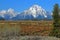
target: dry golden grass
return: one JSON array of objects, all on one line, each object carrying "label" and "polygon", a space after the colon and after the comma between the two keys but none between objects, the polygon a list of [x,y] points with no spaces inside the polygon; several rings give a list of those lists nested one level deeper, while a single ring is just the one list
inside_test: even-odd
[{"label": "dry golden grass", "polygon": [[21,35],[40,35],[44,36],[45,34],[45,36],[50,35],[48,34],[52,31],[53,27],[52,23],[54,22],[50,21],[0,21],[0,32],[3,31],[1,32],[10,31],[19,31]]}]

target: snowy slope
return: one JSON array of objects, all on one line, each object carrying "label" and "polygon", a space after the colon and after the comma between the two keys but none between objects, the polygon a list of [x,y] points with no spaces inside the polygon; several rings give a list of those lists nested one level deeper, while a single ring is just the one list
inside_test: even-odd
[{"label": "snowy slope", "polygon": [[37,5],[33,5],[33,6],[29,8],[29,9],[24,11],[26,15],[27,14],[31,15],[35,18],[40,15],[46,17],[47,17],[46,12],[42,7]]},{"label": "snowy slope", "polygon": [[0,16],[6,19],[11,19],[11,18],[16,16],[17,15],[14,11],[13,9],[9,8],[8,10],[4,10],[0,11]]}]

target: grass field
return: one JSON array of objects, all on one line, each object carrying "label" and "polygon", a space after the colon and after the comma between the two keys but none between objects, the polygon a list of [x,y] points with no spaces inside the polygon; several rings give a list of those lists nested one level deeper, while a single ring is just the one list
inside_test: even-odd
[{"label": "grass field", "polygon": [[10,35],[8,34],[14,34],[12,33],[19,35],[17,34],[22,35],[37,35],[48,36],[52,30],[53,28],[53,24],[52,26],[53,22],[51,21],[0,21],[0,36],[1,34],[4,35],[2,33],[6,34]]}]

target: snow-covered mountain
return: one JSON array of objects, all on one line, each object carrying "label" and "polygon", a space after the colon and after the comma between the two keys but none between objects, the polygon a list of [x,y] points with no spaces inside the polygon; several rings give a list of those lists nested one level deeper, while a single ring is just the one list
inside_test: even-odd
[{"label": "snow-covered mountain", "polygon": [[4,10],[0,11],[0,16],[7,20],[9,20],[17,15],[17,13],[13,11],[15,10],[11,8],[7,9],[9,10]]},{"label": "snow-covered mountain", "polygon": [[28,9],[27,12],[32,14],[34,18],[35,18],[40,15],[46,17],[47,17],[46,12],[43,8],[37,5],[34,5]]},{"label": "snow-covered mountain", "polygon": [[15,17],[11,19],[17,20],[16,19],[20,20],[29,19],[27,20],[34,19],[38,19],[36,20],[45,19],[51,19],[52,17],[49,12],[46,12],[42,7],[37,5],[33,5],[33,6],[19,14]]},{"label": "snow-covered mountain", "polygon": [[41,6],[35,5],[32,6],[28,9],[22,12],[23,13],[17,13],[13,11],[15,10],[11,9],[11,8],[6,11],[7,10],[4,10],[0,11],[0,16],[1,16],[7,20],[24,20],[28,19],[26,20],[38,19],[51,19],[52,17],[49,12],[46,12],[45,9],[44,10]]}]

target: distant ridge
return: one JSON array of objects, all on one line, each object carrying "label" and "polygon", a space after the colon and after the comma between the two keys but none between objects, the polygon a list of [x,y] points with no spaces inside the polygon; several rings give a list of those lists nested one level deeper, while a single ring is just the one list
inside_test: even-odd
[{"label": "distant ridge", "polygon": [[40,6],[38,5],[34,5],[32,6],[27,10],[26,10],[21,13],[16,12],[12,9],[11,8],[6,11],[7,10],[3,10],[0,12],[0,16],[4,18],[6,19],[4,20],[51,20],[52,18],[52,16],[50,12],[48,12]]}]

